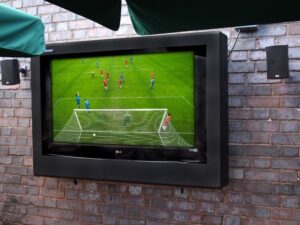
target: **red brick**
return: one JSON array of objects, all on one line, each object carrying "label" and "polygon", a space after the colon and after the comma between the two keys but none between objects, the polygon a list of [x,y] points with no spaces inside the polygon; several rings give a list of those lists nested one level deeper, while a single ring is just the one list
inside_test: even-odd
[{"label": "red brick", "polygon": [[270,168],[271,164],[271,160],[269,159],[254,159],[253,162],[253,167],[258,168]]},{"label": "red brick", "polygon": [[211,224],[217,225],[221,225],[222,221],[222,217],[221,216],[211,215],[204,215],[202,216],[201,217],[201,223],[199,224],[208,225],[213,225]]},{"label": "red brick", "polygon": [[243,180],[241,181],[236,181],[230,180],[229,185],[228,185],[223,189],[231,191],[239,192],[243,193],[244,191],[245,193],[254,192],[255,186],[254,188],[254,183],[252,182],[247,182]]},{"label": "red brick", "polygon": [[55,199],[45,199],[45,206],[47,207],[56,208],[57,206],[57,200]]},{"label": "red brick", "polygon": [[202,217],[199,213],[197,214],[190,214],[189,218],[189,222],[190,221],[195,224],[200,224],[201,220],[201,216]]},{"label": "red brick", "polygon": [[245,203],[250,206],[250,205],[259,206],[268,206],[279,207],[281,202],[281,198],[277,195],[258,194],[257,194],[247,194],[249,195],[245,195]]},{"label": "red brick", "polygon": [[178,211],[172,211],[172,213],[171,220],[177,222],[185,222],[187,220],[188,214],[186,212]]},{"label": "red brick", "polygon": [[278,221],[276,221],[268,219],[264,219],[250,218],[242,218],[241,221],[241,225],[280,225],[280,222]]},{"label": "red brick", "polygon": [[153,219],[168,220],[172,217],[171,216],[169,212],[164,210],[148,209],[144,209],[142,213],[142,214],[145,219],[150,218],[148,219]]},{"label": "red brick", "polygon": [[22,219],[23,224],[30,225],[39,225],[43,224],[44,219],[42,217],[34,216],[26,215],[23,219],[23,221]]},{"label": "red brick", "polygon": [[226,198],[229,203],[235,203],[242,204],[243,202],[243,195],[241,193],[231,192],[227,192],[226,194]]},{"label": "red brick", "polygon": [[33,157],[31,156],[24,156],[23,159],[23,165],[26,166],[33,166]]},{"label": "red brick", "polygon": [[244,128],[245,131],[254,132],[279,132],[280,128],[280,122],[278,121],[270,121],[272,122],[266,121],[258,121],[260,120],[255,121],[251,120],[248,120],[244,122]]},{"label": "red brick", "polygon": [[279,157],[281,154],[280,148],[278,146],[274,146],[270,145],[269,146],[263,145],[247,145],[249,146],[245,146],[245,155],[248,156],[254,156],[271,157]]},{"label": "red brick", "polygon": [[274,94],[279,95],[299,95],[300,93],[300,87],[299,85],[291,84],[292,85],[288,84],[290,85],[284,85],[274,86]]},{"label": "red brick", "polygon": [[218,206],[217,213],[221,215],[235,215],[244,216],[248,216],[248,217],[252,215],[252,207],[249,207],[237,204],[227,203],[220,203]]},{"label": "red brick", "polygon": [[28,169],[25,167],[9,166],[6,167],[6,172],[7,174],[18,175],[27,175],[28,173]]},{"label": "red brick", "polygon": [[256,133],[251,133],[251,144],[270,144],[271,142],[270,136],[271,137],[270,133],[262,132],[254,132]]},{"label": "red brick", "polygon": [[256,217],[265,218],[270,218],[271,216],[271,210],[270,208],[256,207],[254,210],[254,214]]},{"label": "red brick", "polygon": [[246,170],[245,173],[245,179],[261,181],[270,181],[274,182],[276,181],[280,181],[280,173],[279,171],[261,170]]},{"label": "red brick", "polygon": [[67,200],[58,200],[58,206],[56,206],[60,209],[65,209],[76,210],[80,210],[82,209],[82,205],[81,202],[77,201]]},{"label": "red brick", "polygon": [[[199,202],[198,205],[197,211],[200,212],[210,213],[214,213],[215,211],[215,205],[213,203],[203,202]],[[192,210],[195,210],[193,207]]]},{"label": "red brick", "polygon": [[284,182],[294,182],[294,183],[298,182],[298,176],[297,171],[281,171],[281,181]]},{"label": "red brick", "polygon": [[75,185],[72,179],[61,179],[59,180],[60,182],[60,186],[65,189],[80,190],[84,189],[83,188],[83,182],[79,182]]},{"label": "red brick", "polygon": [[291,159],[287,158],[289,159],[273,159],[272,162],[272,168],[283,169],[289,169],[296,170],[300,170],[300,159]]},{"label": "red brick", "polygon": [[44,183],[44,179],[41,177],[27,176],[23,176],[21,180],[21,184],[29,186],[33,186],[42,187]]},{"label": "red brick", "polygon": [[63,219],[70,220],[74,220],[75,218],[75,212],[67,210],[62,210],[62,215]]},{"label": "red brick", "polygon": [[[197,204],[195,202],[185,201],[170,201],[170,203],[169,202],[168,207],[170,207],[172,209],[187,211],[191,211],[196,210],[197,206]],[[200,208],[203,207],[207,209],[210,208],[211,204],[207,204],[203,203],[205,205],[198,205],[199,209]],[[170,204],[171,202],[173,204]]]},{"label": "red brick", "polygon": [[12,155],[28,156],[31,156],[32,154],[32,148],[28,147],[21,146],[23,147],[10,147],[9,150],[9,154]]},{"label": "red brick", "polygon": [[250,119],[251,117],[251,110],[249,109],[232,108],[231,108],[229,108],[229,119]]},{"label": "red brick", "polygon": [[252,162],[251,158],[242,157],[238,156],[231,156],[229,159],[229,163],[230,167],[234,167],[243,168],[251,167],[251,160]]},{"label": "red brick", "polygon": [[143,206],[149,206],[149,199],[144,197],[136,196],[123,196],[121,200],[121,203],[128,205]]},{"label": "red brick", "polygon": [[30,205],[37,206],[37,207],[44,206],[44,202],[45,204],[44,198],[36,196],[24,196],[22,199],[22,203],[26,205]]},{"label": "red brick", "polygon": [[41,187],[41,196],[47,197],[58,198],[62,198],[63,195],[63,191],[62,191],[58,189],[48,189],[43,187],[42,189]]},{"label": "red brick", "polygon": [[4,165],[8,165],[12,163],[12,157],[8,156],[1,156],[0,159],[0,164]]},{"label": "red brick", "polygon": [[300,197],[283,197],[282,202],[282,206],[288,208],[292,208],[299,209],[300,203]]},{"label": "red brick", "polygon": [[121,216],[125,216],[126,214],[126,209],[124,205],[123,206],[119,205],[121,206],[112,206],[102,205],[98,207],[99,212],[106,214],[109,214]]},{"label": "red brick", "polygon": [[246,107],[253,108],[273,108],[280,107],[280,97],[260,97],[257,96],[253,97],[246,97],[246,103],[245,101]]},{"label": "red brick", "polygon": [[229,178],[232,179],[243,179],[244,177],[244,170],[242,169],[230,168],[229,171]]},{"label": "red brick", "polygon": [[122,225],[135,225],[133,224],[140,225],[145,225],[146,223],[144,219],[140,219],[124,218],[120,218],[119,220],[119,224]]},{"label": "red brick", "polygon": [[101,222],[101,216],[99,216],[88,214],[80,213],[77,215],[77,219],[82,222],[87,222],[95,224],[100,224]]},{"label": "red brick", "polygon": [[192,199],[207,201],[223,201],[224,199],[224,193],[220,192],[212,191],[207,191],[197,190],[199,191],[194,190],[196,191],[192,191]]},{"label": "red brick", "polygon": [[44,217],[55,218],[60,219],[58,218],[62,218],[62,210],[50,208],[40,208],[39,211],[39,215],[43,216]]},{"label": "red brick", "polygon": [[293,210],[291,209],[275,208],[273,208],[272,211],[272,217],[273,219],[284,220],[289,220],[293,218]]},{"label": "red brick", "polygon": [[51,189],[51,188],[55,189],[58,188],[58,179],[56,178],[46,178],[45,183],[45,185],[46,187]]},{"label": "red brick", "polygon": [[289,25],[289,34],[293,35],[298,34],[300,34],[300,23],[292,23],[290,24]]},{"label": "red brick", "polygon": [[126,212],[127,212],[126,215],[130,217],[140,217],[141,213],[141,211],[140,207],[136,207],[132,206],[133,207],[127,207]]},{"label": "red brick", "polygon": [[4,187],[4,192],[8,193],[17,194],[25,195],[27,191],[27,188],[22,185],[12,184],[6,184]]}]

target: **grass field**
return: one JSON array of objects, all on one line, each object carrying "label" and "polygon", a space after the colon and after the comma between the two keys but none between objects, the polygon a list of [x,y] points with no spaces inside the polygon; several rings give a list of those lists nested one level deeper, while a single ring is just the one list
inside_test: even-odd
[{"label": "grass field", "polygon": [[[153,53],[128,56],[128,55],[104,57],[62,59],[52,60],[52,95],[53,117],[53,132],[54,142],[113,144],[156,146],[191,147],[195,146],[194,85],[194,61],[192,52],[180,52],[176,53]],[[165,109],[171,114],[171,123],[165,131],[157,132],[164,119]],[[89,99],[91,111],[83,110],[75,110],[78,108],[75,99],[75,93],[79,93],[81,100],[81,109],[84,109],[84,99]],[[131,109],[155,109],[159,111],[143,111],[139,112],[129,111],[131,117],[128,126],[124,126],[124,114]],[[104,90],[103,81],[106,76],[106,72],[110,73],[108,89]],[[155,84],[153,89],[151,88],[150,75],[151,71],[155,73]],[[124,111],[103,112],[102,109],[129,109]],[[122,72],[125,76],[121,89],[118,82]],[[104,70],[104,75],[100,76],[100,69]],[[129,62],[125,67],[125,60]]]}]

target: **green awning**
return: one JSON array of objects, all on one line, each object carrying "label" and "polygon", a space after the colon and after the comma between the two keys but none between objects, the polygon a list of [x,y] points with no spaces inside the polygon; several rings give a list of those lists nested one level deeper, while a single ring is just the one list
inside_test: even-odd
[{"label": "green awning", "polygon": [[44,30],[44,26],[40,19],[34,16],[28,14],[22,11],[14,9],[0,3],[0,56],[15,57],[24,57],[40,55],[44,52],[45,48]]},{"label": "green awning", "polygon": [[[282,4],[276,4],[270,1],[253,0],[251,1],[231,0],[227,1],[214,1],[188,0],[184,1],[174,0],[126,0],[133,25],[137,33],[142,35],[186,31],[199,30],[260,24],[274,23],[300,20],[300,14],[295,0],[287,0]],[[121,4],[121,0],[104,0],[100,1],[96,0],[83,1],[65,0],[47,0],[51,2],[94,21],[113,30],[117,30],[120,24]]]},{"label": "green awning", "polygon": [[51,0],[47,2],[49,2],[73,12],[94,21],[110,29],[115,31],[119,29],[120,24],[121,12],[121,0],[90,0],[86,1],[78,0]]},{"label": "green awning", "polygon": [[136,32],[141,35],[165,33],[186,31],[201,30],[220,28],[275,23],[300,20],[300,14],[298,8],[295,4],[295,1],[287,0],[282,4],[271,4],[273,3],[259,0],[244,1],[238,0],[221,1],[201,0],[188,0],[184,1],[174,0],[154,0],[150,1],[134,0],[126,0],[133,25]]}]

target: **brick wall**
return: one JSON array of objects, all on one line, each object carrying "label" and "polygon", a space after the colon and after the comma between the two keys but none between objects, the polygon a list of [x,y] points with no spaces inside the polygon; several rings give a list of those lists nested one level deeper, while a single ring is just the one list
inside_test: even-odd
[{"label": "brick wall", "polygon": [[[169,225],[173,224],[208,225],[300,225],[300,163],[299,152],[300,136],[299,132],[300,126],[300,23],[284,23],[261,26],[257,32],[252,34],[241,34],[229,61],[229,108],[230,126],[230,183],[222,190],[150,185],[80,180],[76,186],[71,179],[61,178],[34,177],[32,169],[31,106],[30,76],[22,79],[20,85],[8,87],[0,86],[0,224],[10,225],[14,224],[51,225],[115,224],[128,225]],[[4,3],[41,17],[46,27],[46,39],[48,43],[131,36],[135,35],[125,5],[122,11],[122,24],[119,31],[113,32],[81,17],[40,0],[0,0]],[[267,80],[265,47],[279,44],[289,44],[290,78],[285,80]],[[229,37],[229,50],[233,45],[237,34],[233,28],[222,29]],[[29,64],[29,59],[20,59],[23,64]]]}]

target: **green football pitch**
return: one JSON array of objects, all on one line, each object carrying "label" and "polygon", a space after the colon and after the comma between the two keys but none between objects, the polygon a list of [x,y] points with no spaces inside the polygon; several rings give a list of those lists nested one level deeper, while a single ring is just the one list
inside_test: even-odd
[{"label": "green football pitch", "polygon": [[[52,94],[53,142],[119,145],[133,145],[179,147],[195,147],[194,72],[194,58],[192,52],[174,52],[172,53],[154,53],[116,56],[61,59],[54,59],[51,64],[52,76]],[[171,114],[171,123],[163,130],[163,126],[168,112]],[[110,74],[106,91],[103,84],[107,72]],[[85,110],[84,100],[89,99],[91,110]],[[80,109],[76,103],[75,96],[78,92],[80,99]],[[124,73],[124,81],[120,88],[119,83],[121,73]],[[155,86],[151,86],[151,75],[154,71]],[[100,70],[104,70],[101,76]]]}]

